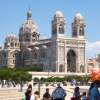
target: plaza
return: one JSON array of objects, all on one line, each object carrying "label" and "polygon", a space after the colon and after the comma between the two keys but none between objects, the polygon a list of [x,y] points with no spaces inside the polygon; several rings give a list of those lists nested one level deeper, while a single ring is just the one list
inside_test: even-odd
[{"label": "plaza", "polygon": [[[46,88],[50,88],[50,94],[52,94],[52,91],[57,87],[57,83],[60,83],[65,90],[67,94],[65,100],[71,100],[71,97],[73,97],[75,86],[79,86],[81,95],[84,92],[88,93],[89,88],[91,83],[95,80],[100,80],[100,76],[95,73],[96,72],[100,73],[100,26],[100,13],[98,13],[100,10],[100,2],[95,0],[96,1],[76,0],[36,0],[25,0],[17,1],[19,0],[12,1],[2,0],[0,3],[0,100],[20,100],[24,96],[28,86],[30,83],[32,86],[32,92],[39,91],[41,100]],[[73,79],[76,83],[73,87]]]},{"label": "plaza", "polygon": [[[14,87],[16,88],[12,87],[14,88],[9,87],[11,88],[5,88],[7,87],[3,88],[0,88],[0,100],[21,100],[22,96],[24,96],[24,94],[26,90],[27,86],[24,86],[23,91],[21,92],[19,91],[19,87]],[[67,85],[69,86],[62,86],[65,90],[67,94],[66,98],[64,99],[66,100],[70,100],[70,99],[73,95],[74,90],[74,86]],[[46,88],[49,88],[50,90],[50,94],[52,94],[52,92],[56,87],[56,83],[55,86],[51,86],[51,85],[48,86],[42,85],[40,89],[40,98],[41,100],[44,93]],[[89,86],[79,86],[80,88],[80,92],[82,93],[85,92],[83,91],[88,92]],[[34,86],[33,87],[33,92],[37,90],[38,90],[38,85]]]}]

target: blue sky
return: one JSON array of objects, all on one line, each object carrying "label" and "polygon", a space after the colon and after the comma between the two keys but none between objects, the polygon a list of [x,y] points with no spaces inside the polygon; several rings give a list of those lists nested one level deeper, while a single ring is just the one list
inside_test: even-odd
[{"label": "blue sky", "polygon": [[67,36],[71,36],[71,24],[76,13],[79,12],[83,15],[86,23],[86,37],[87,41],[86,56],[88,57],[92,57],[99,53],[100,51],[100,0],[1,0],[0,3],[0,41],[1,39],[0,44],[3,45],[4,40],[7,35],[11,32],[13,32],[17,35],[18,35],[19,29],[19,27],[23,24],[26,19],[26,14],[30,7],[31,11],[32,9],[33,16],[33,20],[38,26],[38,28],[42,37],[50,37],[51,35],[51,21],[56,11],[57,10],[61,10],[66,19],[66,34]]}]

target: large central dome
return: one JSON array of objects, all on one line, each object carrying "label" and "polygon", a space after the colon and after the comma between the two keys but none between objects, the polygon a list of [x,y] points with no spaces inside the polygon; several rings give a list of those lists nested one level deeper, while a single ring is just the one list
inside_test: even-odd
[{"label": "large central dome", "polygon": [[23,24],[22,25],[20,29],[20,33],[32,33],[37,31],[38,30],[37,26],[32,20],[32,13],[33,12],[29,11],[27,13],[27,21]]}]

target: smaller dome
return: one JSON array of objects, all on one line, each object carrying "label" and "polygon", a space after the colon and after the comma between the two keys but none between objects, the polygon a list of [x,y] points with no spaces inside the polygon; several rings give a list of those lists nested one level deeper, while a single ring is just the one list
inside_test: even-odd
[{"label": "smaller dome", "polygon": [[6,41],[15,40],[15,41],[18,40],[15,34],[12,33],[8,35],[5,39]]},{"label": "smaller dome", "polygon": [[76,19],[83,19],[83,17],[80,13],[76,13],[75,18]]},{"label": "smaller dome", "polygon": [[63,15],[61,11],[59,10],[57,11],[56,12],[55,17],[63,17]]}]

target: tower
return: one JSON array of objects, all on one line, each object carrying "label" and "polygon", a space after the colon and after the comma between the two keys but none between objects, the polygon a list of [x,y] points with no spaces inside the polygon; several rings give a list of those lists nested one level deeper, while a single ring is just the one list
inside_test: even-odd
[{"label": "tower", "polygon": [[74,18],[74,20],[72,24],[72,37],[80,38],[84,38],[85,32],[84,31],[85,25],[83,16],[79,13],[77,13]]},{"label": "tower", "polygon": [[65,19],[61,11],[57,10],[59,11],[56,11],[56,15],[55,13],[53,20],[52,21],[52,38],[63,37],[64,37],[65,29]]},{"label": "tower", "polygon": [[[65,31],[65,19],[61,11],[58,10],[58,12],[57,10],[53,18],[52,23],[52,36],[51,40],[52,40],[51,52],[53,52],[53,56],[52,54],[51,59],[52,57],[51,62],[52,70],[58,72],[59,72],[60,68],[62,72],[63,70],[64,72],[64,65],[63,67],[64,63],[63,60],[62,60],[64,58],[62,57],[61,56],[61,52],[60,52],[61,50],[64,54],[63,50],[64,48],[60,46],[63,41],[64,44],[65,35],[64,37]],[[62,58],[61,60],[60,58],[61,58]]]},{"label": "tower", "polygon": [[77,70],[76,72],[85,72],[86,71],[85,60],[85,47],[86,43],[85,38],[85,26],[86,26],[84,21],[84,17],[79,13],[77,13],[74,18],[74,20],[72,24],[72,37],[75,37],[72,39],[76,39],[77,43],[76,41],[77,50],[76,48],[77,60],[76,62]]},{"label": "tower", "polygon": [[2,60],[5,61],[6,61],[5,66],[10,67],[8,68],[13,68],[18,65],[19,65],[20,60],[19,59],[20,45],[18,38],[13,34],[12,33],[10,34],[5,38],[4,49],[2,55],[3,53],[3,57]]},{"label": "tower", "polygon": [[27,13],[27,21],[20,27],[19,32],[19,37],[20,45],[21,49],[27,48],[28,46],[35,42],[39,39],[39,34],[38,29],[34,22],[32,20],[32,13],[33,12],[29,11]]},{"label": "tower", "polygon": [[15,50],[19,50],[20,45],[19,42],[19,41],[15,34],[12,33],[10,34],[5,38],[4,49],[10,49]]}]

